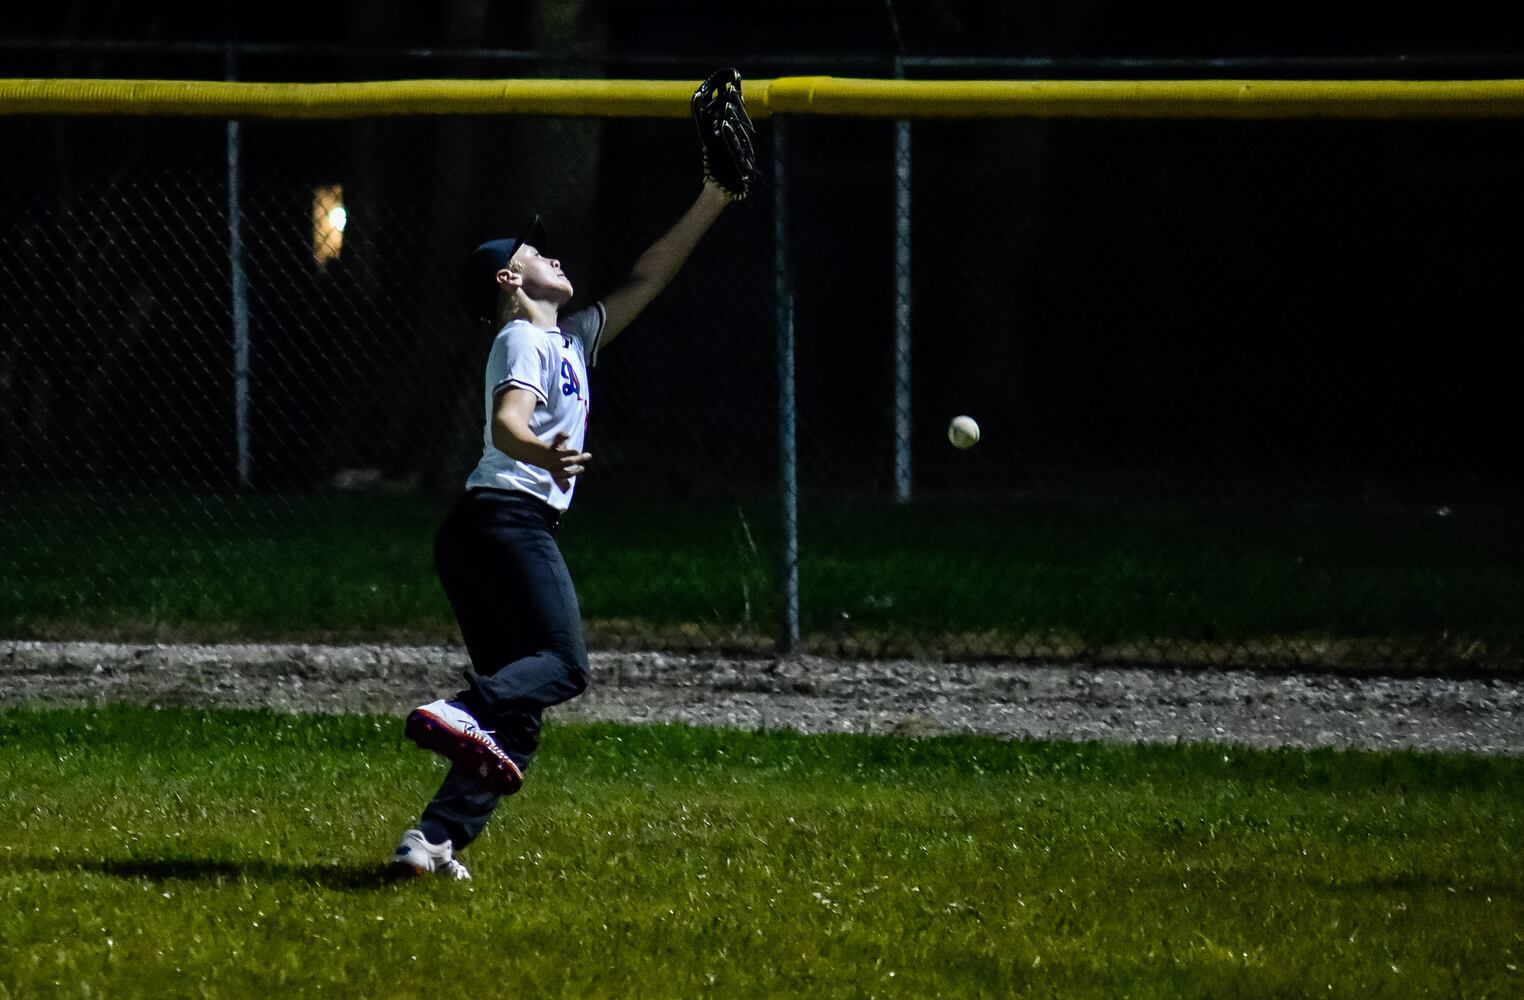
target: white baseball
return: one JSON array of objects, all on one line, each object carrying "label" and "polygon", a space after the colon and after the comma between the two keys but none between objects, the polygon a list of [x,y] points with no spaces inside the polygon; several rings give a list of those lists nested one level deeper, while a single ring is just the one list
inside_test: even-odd
[{"label": "white baseball", "polygon": [[961,415],[953,418],[948,427],[947,433],[949,441],[956,447],[960,449],[966,449],[971,447],[979,441],[980,431],[978,424],[973,418],[966,415]]}]

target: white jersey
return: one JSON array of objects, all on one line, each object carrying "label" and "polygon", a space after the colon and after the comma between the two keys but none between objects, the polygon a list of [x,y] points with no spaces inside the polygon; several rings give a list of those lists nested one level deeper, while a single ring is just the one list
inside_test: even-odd
[{"label": "white jersey", "polygon": [[485,367],[483,455],[467,481],[467,488],[487,487],[528,492],[561,511],[568,509],[577,478],[563,492],[545,469],[517,461],[496,448],[492,439],[492,422],[498,395],[511,388],[522,388],[534,394],[537,403],[530,419],[530,431],[540,440],[549,445],[560,432],[570,435],[566,444],[575,451],[583,451],[590,405],[588,370],[594,363],[606,316],[602,303],[562,317],[557,327],[541,329],[522,319],[511,322],[496,335]]}]

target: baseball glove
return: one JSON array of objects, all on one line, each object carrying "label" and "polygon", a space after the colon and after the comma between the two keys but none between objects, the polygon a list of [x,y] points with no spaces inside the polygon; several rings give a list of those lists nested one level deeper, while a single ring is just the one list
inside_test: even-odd
[{"label": "baseball glove", "polygon": [[754,144],[755,129],[745,109],[741,92],[741,76],[735,68],[718,69],[701,83],[691,98],[691,110],[699,135],[705,176],[726,191],[735,200],[744,199],[757,171]]}]

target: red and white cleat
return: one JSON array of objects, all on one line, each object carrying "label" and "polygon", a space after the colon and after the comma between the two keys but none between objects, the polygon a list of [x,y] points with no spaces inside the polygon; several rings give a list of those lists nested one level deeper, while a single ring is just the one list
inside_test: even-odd
[{"label": "red and white cleat", "polygon": [[510,795],[520,790],[524,777],[517,765],[503,752],[489,731],[482,729],[472,715],[448,701],[439,700],[415,709],[408,715],[404,731],[406,736],[421,748],[437,753],[469,772],[488,790],[501,795]]}]

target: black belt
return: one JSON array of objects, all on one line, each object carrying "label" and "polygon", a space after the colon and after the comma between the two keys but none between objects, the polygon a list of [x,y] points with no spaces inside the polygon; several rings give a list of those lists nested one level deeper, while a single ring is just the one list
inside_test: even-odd
[{"label": "black belt", "polygon": [[536,495],[521,490],[484,486],[472,486],[467,491],[467,495],[478,494],[491,494],[511,498],[529,503],[545,518],[552,534],[558,530],[564,511],[554,507]]}]

